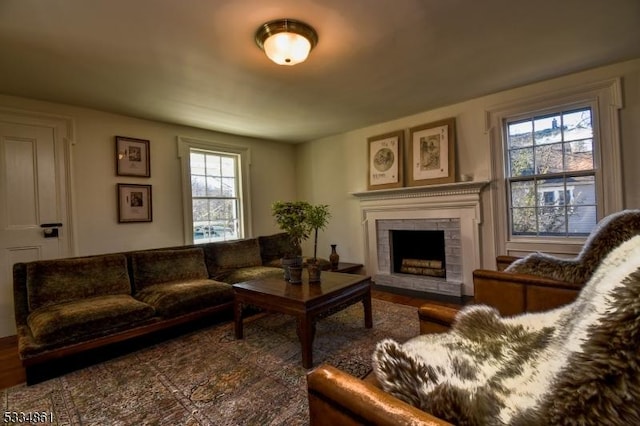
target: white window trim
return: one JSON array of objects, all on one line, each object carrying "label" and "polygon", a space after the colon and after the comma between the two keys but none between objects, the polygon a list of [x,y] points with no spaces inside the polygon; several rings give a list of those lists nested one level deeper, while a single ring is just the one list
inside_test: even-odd
[{"label": "white window trim", "polygon": [[193,218],[192,203],[190,157],[190,153],[191,149],[198,149],[215,152],[237,154],[240,158],[239,165],[240,193],[241,215],[240,219],[241,231],[245,239],[252,235],[252,230],[250,190],[250,175],[251,153],[249,147],[240,145],[234,145],[182,136],[178,136],[177,140],[178,150],[178,156],[181,166],[181,172],[183,203],[183,222],[184,244],[193,244]]},{"label": "white window trim", "polygon": [[622,107],[622,90],[620,78],[590,83],[500,105],[485,110],[486,130],[489,136],[492,164],[492,188],[491,195],[494,212],[494,232],[496,253],[505,254],[521,255],[529,252],[540,251],[562,255],[576,255],[584,243],[585,238],[567,239],[545,239],[520,237],[511,239],[508,227],[507,198],[507,188],[505,180],[505,159],[503,123],[506,118],[570,104],[590,104],[594,109],[597,120],[593,126],[599,142],[595,154],[599,168],[596,172],[598,205],[597,212],[598,219],[623,209],[623,196],[619,112]]}]

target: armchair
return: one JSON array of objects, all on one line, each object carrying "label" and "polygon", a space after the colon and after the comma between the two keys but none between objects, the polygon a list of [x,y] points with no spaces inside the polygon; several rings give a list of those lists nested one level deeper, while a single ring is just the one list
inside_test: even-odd
[{"label": "armchair", "polygon": [[637,349],[640,324],[640,235],[623,243],[606,257],[572,303],[549,311],[502,317],[495,308],[484,305],[467,306],[458,312],[451,332],[418,336],[402,344],[389,339],[380,340],[373,352],[373,375],[361,380],[324,364],[307,374],[311,425],[423,425],[472,424],[537,425],[548,424],[617,425],[640,424],[640,353]]},{"label": "armchair", "polygon": [[[523,258],[502,255],[497,257],[497,271],[482,269],[478,269],[473,272],[474,288],[474,303],[488,305],[496,308],[500,314],[506,316],[529,312],[537,312],[555,308],[572,302],[605,256],[616,246],[640,233],[640,209],[623,211],[609,215],[601,220],[590,234],[577,257],[570,259],[564,259],[540,253],[533,253]],[[427,303],[418,308],[421,333],[444,332],[448,330],[456,317],[458,309]]]}]

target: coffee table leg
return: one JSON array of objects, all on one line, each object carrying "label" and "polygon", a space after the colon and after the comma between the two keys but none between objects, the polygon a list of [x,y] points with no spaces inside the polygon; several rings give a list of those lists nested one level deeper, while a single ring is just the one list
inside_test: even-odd
[{"label": "coffee table leg", "polygon": [[365,328],[372,328],[373,326],[372,313],[372,307],[371,296],[370,292],[366,294],[365,295],[363,299],[364,314],[365,322]]},{"label": "coffee table leg", "polygon": [[301,343],[302,359],[302,364],[304,368],[311,368],[313,365],[313,356],[312,351],[315,332],[315,321],[305,316],[301,316],[297,318],[297,333]]},{"label": "coffee table leg", "polygon": [[243,339],[243,330],[242,307],[243,307],[242,302],[234,301],[234,321],[235,339]]}]

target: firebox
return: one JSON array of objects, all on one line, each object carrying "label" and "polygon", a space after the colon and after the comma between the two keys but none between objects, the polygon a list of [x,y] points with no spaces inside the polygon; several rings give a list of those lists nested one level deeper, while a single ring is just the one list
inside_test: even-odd
[{"label": "firebox", "polygon": [[445,235],[444,230],[391,230],[390,235],[391,249],[390,247],[391,257],[392,273],[412,274],[417,275],[441,278],[446,278]]}]

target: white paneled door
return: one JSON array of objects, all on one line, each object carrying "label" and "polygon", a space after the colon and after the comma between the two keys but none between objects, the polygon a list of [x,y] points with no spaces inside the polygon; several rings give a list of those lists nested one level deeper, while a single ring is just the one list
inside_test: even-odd
[{"label": "white paneled door", "polygon": [[43,259],[49,259],[67,256],[71,251],[68,192],[67,187],[67,144],[69,132],[73,130],[70,121],[44,117],[0,112],[0,319],[0,338],[15,334],[12,269],[14,263]]}]

